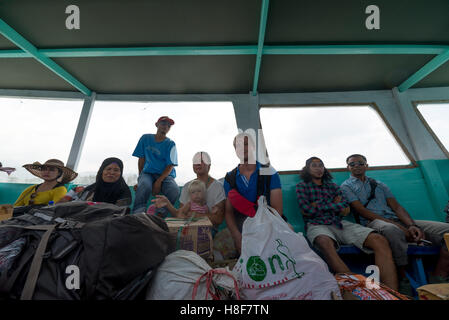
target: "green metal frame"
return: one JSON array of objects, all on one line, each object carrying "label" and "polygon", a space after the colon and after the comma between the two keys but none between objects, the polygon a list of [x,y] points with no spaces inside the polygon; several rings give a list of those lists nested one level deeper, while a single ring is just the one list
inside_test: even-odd
[{"label": "green metal frame", "polygon": [[434,71],[449,60],[449,51],[448,49],[434,58],[424,66],[405,81],[398,87],[399,92],[403,92],[424,78],[429,74]]},{"label": "green metal frame", "polygon": [[269,0],[263,0],[262,4],[260,24],[259,27],[259,33],[257,50],[256,59],[255,71],[254,75],[253,88],[252,95],[255,96],[257,95],[257,90],[259,78],[260,70],[262,59],[263,50],[265,34],[268,12],[269,4]]},{"label": "green metal frame", "polygon": [[[186,46],[182,47],[136,47],[114,48],[75,48],[53,49],[37,49],[37,52],[49,58],[82,58],[105,57],[134,57],[157,56],[168,56],[235,55],[258,55],[258,46],[254,45],[246,46],[212,46],[192,47]],[[383,54],[433,54],[437,55],[442,54],[449,50],[449,46],[437,45],[321,45],[299,46],[277,46],[263,45],[260,55],[331,55],[364,54],[370,55]],[[0,50],[0,58],[32,58],[33,54],[20,50]]]},{"label": "green metal frame", "polygon": [[[191,46],[169,47],[131,47],[109,48],[75,48],[37,49],[37,52],[49,58],[73,58],[96,57],[114,57],[137,56],[166,56],[211,55],[258,55],[258,46],[254,45],[248,45],[246,46]],[[449,50],[449,46],[439,45],[341,45],[277,46],[263,45],[261,52],[262,55],[357,55],[417,54],[430,54],[439,55]],[[0,50],[0,58],[32,58],[33,54],[20,50]]]},{"label": "green metal frame", "polygon": [[204,55],[256,55],[256,59],[252,92],[253,96],[257,95],[257,91],[263,55],[358,55],[362,54],[377,55],[404,54],[425,54],[437,55],[433,59],[397,87],[400,92],[404,92],[427,76],[449,60],[449,45],[304,45],[287,45],[283,46],[276,45],[272,46],[264,44],[265,33],[267,24],[269,7],[269,0],[262,0],[261,12],[258,41],[257,45],[223,46],[191,46],[169,47],[142,47],[108,48],[68,48],[38,49],[2,20],[0,18],[0,33],[23,50],[0,50],[0,58],[34,58],[39,62],[87,96],[91,96],[91,90],[84,85],[50,58],[71,58],[104,57],[147,56],[173,56]]},{"label": "green metal frame", "polygon": [[4,36],[9,40],[29,54],[39,62],[69,83],[87,96],[91,96],[91,91],[79,81],[65,70],[48,57],[40,53],[31,43],[18,33],[0,18],[0,33]]},{"label": "green metal frame", "polygon": [[303,46],[299,45],[285,46],[272,46],[266,45],[263,50],[263,54],[268,55],[361,55],[365,54],[370,55],[419,54],[440,54],[449,49],[449,46],[441,45],[309,45]]},{"label": "green metal frame", "polygon": [[[200,55],[253,55],[257,53],[257,46],[251,45],[246,46],[204,46],[200,47],[196,46],[170,47],[136,47],[114,48],[74,48],[52,49],[44,49],[38,50],[39,53],[48,57],[63,58],[105,57],[158,56],[177,56]],[[33,57],[30,53],[19,50],[0,50],[0,58],[28,58]]]}]

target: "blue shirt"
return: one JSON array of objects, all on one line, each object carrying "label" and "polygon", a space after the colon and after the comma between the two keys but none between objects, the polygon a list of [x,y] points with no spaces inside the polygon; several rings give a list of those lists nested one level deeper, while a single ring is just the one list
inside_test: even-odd
[{"label": "blue shirt", "polygon": [[[236,183],[237,191],[244,197],[248,200],[255,203],[257,200],[257,171],[260,170],[261,166],[259,162],[256,162],[256,169],[251,175],[249,181],[245,176],[241,174],[237,166]],[[271,174],[270,190],[277,189],[281,189],[281,184],[279,175],[274,168],[270,167],[269,169]],[[225,179],[224,184],[224,188],[226,196],[228,196],[228,194],[231,189],[231,187]]]},{"label": "blue shirt", "polygon": [[[172,165],[177,166],[178,164],[177,152],[175,142],[167,138],[161,142],[155,142],[155,134],[144,134],[140,139],[132,155],[141,158],[145,158],[145,164],[143,170],[146,173],[162,174],[162,173],[168,165]],[[175,168],[173,168],[169,175],[175,178],[176,174]]]},{"label": "blue shirt", "polygon": [[[391,220],[396,220],[397,217],[393,210],[389,207],[386,200],[389,198],[394,198],[394,196],[388,187],[383,183],[377,180],[376,179],[377,185],[375,192],[375,197],[370,202],[366,208],[376,214]],[[363,183],[360,179],[353,176],[343,182],[341,186],[342,192],[349,203],[357,200],[364,204],[367,202],[371,191],[371,187],[367,178]],[[360,219],[361,224],[366,226],[369,222],[369,221],[361,216]]]}]

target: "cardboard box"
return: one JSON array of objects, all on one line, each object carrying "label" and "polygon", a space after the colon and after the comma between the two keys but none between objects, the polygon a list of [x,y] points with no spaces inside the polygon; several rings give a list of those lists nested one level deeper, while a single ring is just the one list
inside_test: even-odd
[{"label": "cardboard box", "polygon": [[12,217],[13,213],[13,206],[9,204],[2,204],[4,205],[0,205],[0,221],[6,220]]},{"label": "cardboard box", "polygon": [[208,218],[203,218],[195,219],[191,221],[189,219],[169,218],[165,219],[170,232],[173,236],[176,244],[176,250],[184,250],[193,251],[206,260],[211,260],[213,255],[212,224]]},{"label": "cardboard box", "polygon": [[449,283],[444,283],[440,284],[430,284],[422,286],[418,288],[417,289],[419,300],[449,300]]},{"label": "cardboard box", "polygon": [[447,247],[449,251],[449,233],[445,233],[444,235],[444,239]]}]

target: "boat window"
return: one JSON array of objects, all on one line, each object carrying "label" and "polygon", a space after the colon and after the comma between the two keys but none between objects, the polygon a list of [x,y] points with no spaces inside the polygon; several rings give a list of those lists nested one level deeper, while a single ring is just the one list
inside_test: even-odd
[{"label": "boat window", "polygon": [[347,155],[356,154],[362,154],[367,156],[369,166],[406,165],[411,163],[378,113],[371,106],[346,106],[302,107],[261,107],[260,114],[262,129],[271,163],[278,171],[299,170],[305,165],[306,159],[313,156],[320,157],[328,168],[345,168]]},{"label": "boat window", "polygon": [[42,182],[42,180],[34,176],[21,166],[38,161],[42,163],[51,158],[61,159],[65,164],[68,158],[83,104],[83,100],[69,100],[18,98],[1,98],[0,100],[0,111],[1,115],[0,132],[1,139],[0,148],[0,161],[4,167],[15,167],[17,170],[8,176],[5,172],[0,174],[0,182],[21,183],[33,183]]},{"label": "boat window", "polygon": [[419,112],[422,116],[428,126],[439,141],[444,147],[446,152],[449,150],[449,129],[448,125],[449,113],[449,103],[437,103],[433,104],[419,104],[417,108]]},{"label": "boat window", "polygon": [[176,182],[181,185],[195,177],[192,167],[192,157],[196,151],[205,151],[210,154],[212,161],[210,175],[217,179],[222,177],[235,166],[237,162],[232,142],[237,130],[233,106],[231,102],[145,102],[101,101],[97,100],[94,105],[87,134],[78,167],[79,176],[74,183],[83,184],[94,182],[97,171],[105,158],[112,157],[119,157],[124,162],[124,177],[129,186],[137,183],[138,169],[138,160],[132,154],[141,136],[147,133],[156,133],[155,123],[160,116],[168,116],[176,122],[166,135],[176,143],[178,158],[178,165],[176,169]]}]

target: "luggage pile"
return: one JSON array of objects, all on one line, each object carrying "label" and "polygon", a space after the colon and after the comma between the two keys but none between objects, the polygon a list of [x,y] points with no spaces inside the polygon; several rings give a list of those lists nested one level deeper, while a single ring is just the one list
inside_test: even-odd
[{"label": "luggage pile", "polygon": [[[232,265],[232,271],[228,266],[219,268],[217,262],[206,261],[212,252],[210,244],[204,258],[198,254],[198,246],[188,250],[177,245],[188,238],[189,232],[177,232],[158,216],[142,213],[129,215],[127,208],[105,203],[72,202],[31,209],[22,214],[0,222],[0,299],[49,300],[131,300],[138,299],[161,300],[181,300],[290,299],[313,300],[350,299],[404,299],[384,286],[379,291],[367,291],[363,286],[363,279],[353,275],[339,275],[335,277],[330,273],[325,262],[310,248],[301,233],[295,233],[273,208],[268,206],[264,197],[259,197],[256,216],[245,221],[243,226],[241,255]],[[197,229],[184,225],[181,231]]]},{"label": "luggage pile", "polygon": [[99,299],[133,299],[145,294],[145,289],[159,264],[173,251],[173,245],[165,222],[160,218],[144,214],[126,215],[128,209],[105,203],[71,202],[48,207],[33,209],[22,215],[3,221],[0,225],[0,299],[53,299],[76,300]]}]

